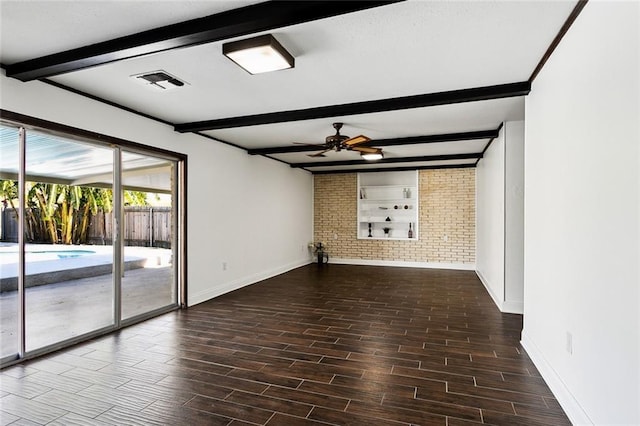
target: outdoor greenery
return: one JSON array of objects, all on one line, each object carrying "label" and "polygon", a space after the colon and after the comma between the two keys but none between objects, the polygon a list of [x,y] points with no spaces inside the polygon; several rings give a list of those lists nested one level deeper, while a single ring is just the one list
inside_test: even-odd
[{"label": "outdoor greenery", "polygon": [[[113,194],[111,189],[38,182],[26,182],[25,211],[25,232],[27,240],[31,242],[61,244],[82,244],[87,242],[88,232],[92,217],[100,211],[110,213],[113,207]],[[12,208],[17,216],[20,212],[18,208],[18,185],[16,181],[10,180],[0,180],[0,198],[4,205]],[[141,206],[147,205],[146,193],[137,191],[124,191],[124,205]]]}]

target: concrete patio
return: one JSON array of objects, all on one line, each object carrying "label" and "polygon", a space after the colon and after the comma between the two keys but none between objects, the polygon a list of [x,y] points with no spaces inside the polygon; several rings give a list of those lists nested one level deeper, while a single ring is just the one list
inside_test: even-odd
[{"label": "concrete patio", "polygon": [[[95,255],[29,263],[26,269],[37,277],[40,284],[26,288],[26,306],[27,350],[32,350],[113,324],[113,280],[110,257],[106,249],[98,249]],[[171,250],[139,247],[126,247],[131,269],[126,270],[122,279],[122,318],[126,319],[176,302],[176,293],[170,255]],[[17,314],[18,300],[16,290],[0,291],[0,344],[3,356],[16,352],[18,327]],[[0,267],[0,276],[7,283],[11,278],[11,272],[17,269],[15,264],[3,263]],[[28,275],[27,283],[33,276]]]}]

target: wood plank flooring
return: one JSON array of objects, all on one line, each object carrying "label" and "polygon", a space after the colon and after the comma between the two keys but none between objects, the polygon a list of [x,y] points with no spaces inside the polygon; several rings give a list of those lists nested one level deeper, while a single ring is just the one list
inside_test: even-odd
[{"label": "wood plank flooring", "polygon": [[0,374],[1,425],[271,425],[439,425],[458,426],[478,424],[515,425],[567,425],[571,424],[519,343],[522,316],[499,313],[474,272],[384,267],[312,264],[181,311],[173,312],[55,354],[5,369]]}]

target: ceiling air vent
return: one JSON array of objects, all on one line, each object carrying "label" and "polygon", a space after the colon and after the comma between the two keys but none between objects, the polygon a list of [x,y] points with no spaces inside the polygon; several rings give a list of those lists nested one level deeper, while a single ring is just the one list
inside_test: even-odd
[{"label": "ceiling air vent", "polygon": [[162,70],[158,70],[134,75],[130,76],[138,83],[153,88],[161,90],[170,90],[182,87],[188,83]]}]

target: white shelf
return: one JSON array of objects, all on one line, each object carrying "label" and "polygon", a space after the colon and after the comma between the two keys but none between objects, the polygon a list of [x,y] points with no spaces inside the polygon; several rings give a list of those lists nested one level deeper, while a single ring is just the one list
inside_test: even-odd
[{"label": "white shelf", "polygon": [[417,238],[410,238],[412,239],[407,238],[403,238],[385,237],[361,237],[358,239],[365,240],[380,240],[399,241],[417,241]]},{"label": "white shelf", "polygon": [[[405,241],[418,241],[418,179],[417,170],[408,172],[387,172],[365,173],[358,175],[358,203],[357,238],[361,239]],[[408,234],[410,223],[414,237],[409,238]],[[390,228],[389,236],[385,236],[383,229]],[[369,225],[371,223],[372,237],[369,237]],[[388,216],[392,221],[385,221]]]},{"label": "white shelf", "polygon": [[387,221],[383,219],[384,220],[363,220],[360,222],[365,223],[376,223],[392,225],[397,224],[403,224],[408,226],[409,223],[414,223],[412,219],[411,221],[407,220],[403,221],[399,220],[395,220],[391,222]]},{"label": "white shelf", "polygon": [[382,205],[383,207],[387,206],[391,206],[391,208],[396,205],[401,206],[408,205],[412,205],[416,203],[416,199],[360,199],[361,205]]},{"label": "white shelf", "polygon": [[394,185],[360,186],[358,196],[360,200],[367,201],[373,201],[378,202],[382,201],[387,202],[392,202],[394,201],[399,203],[411,200],[415,201],[416,187],[414,184],[408,184],[406,185]]},{"label": "white shelf", "polygon": [[392,221],[394,217],[412,217],[415,215],[417,208],[405,209],[388,209],[368,208],[367,206],[361,207],[359,213],[362,218],[367,217],[391,217]]}]

